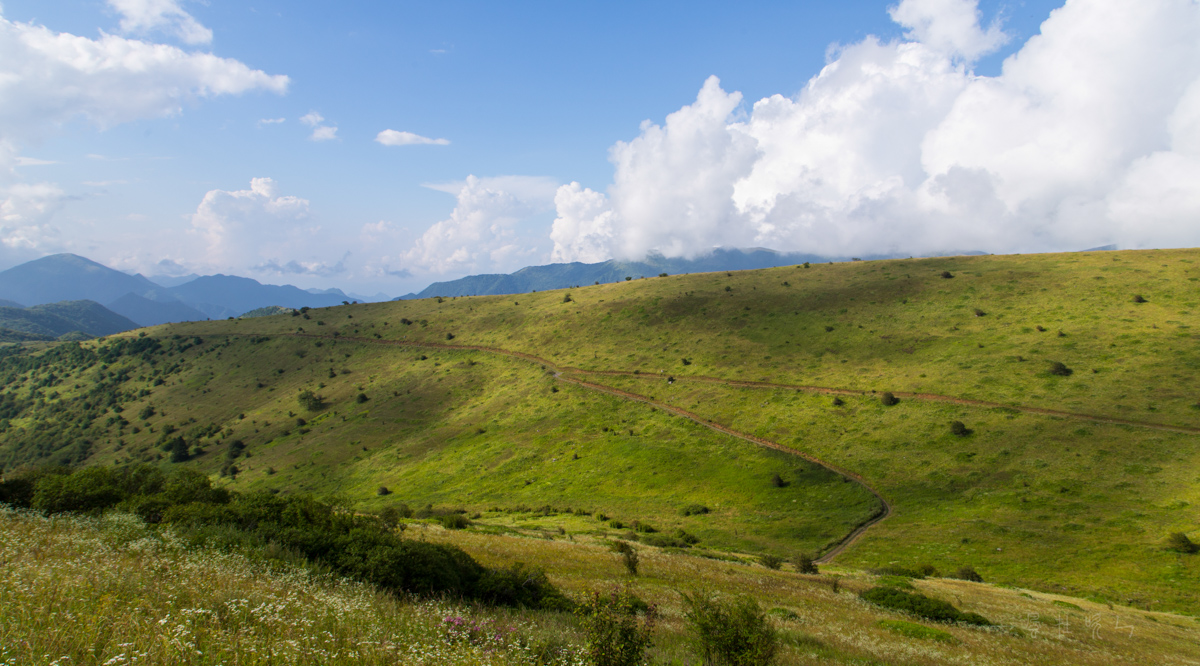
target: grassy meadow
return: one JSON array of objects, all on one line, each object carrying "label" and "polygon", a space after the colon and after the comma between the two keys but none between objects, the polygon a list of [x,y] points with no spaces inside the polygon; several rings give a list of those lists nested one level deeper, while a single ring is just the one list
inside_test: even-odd
[{"label": "grassy meadow", "polygon": [[[149,528],[130,516],[52,518],[12,511],[0,511],[0,664],[331,664],[494,665],[581,664],[582,635],[571,614],[495,609],[444,601],[397,598],[273,558],[185,547],[171,533]],[[777,661],[782,666],[826,664],[930,665],[959,663],[1117,665],[1194,663],[1200,656],[1196,640],[1200,625],[1187,618],[969,582],[928,579],[910,583],[922,592],[984,614],[999,626],[985,629],[931,624],[865,604],[854,593],[884,580],[859,573],[805,576],[746,565],[645,551],[640,575],[631,580],[606,548],[578,543],[412,526],[408,537],[455,543],[486,563],[525,561],[550,569],[555,583],[570,593],[625,585],[661,610],[649,656],[654,664],[698,664],[683,623],[680,591],[712,589],[751,595],[767,612],[782,641]]]}]

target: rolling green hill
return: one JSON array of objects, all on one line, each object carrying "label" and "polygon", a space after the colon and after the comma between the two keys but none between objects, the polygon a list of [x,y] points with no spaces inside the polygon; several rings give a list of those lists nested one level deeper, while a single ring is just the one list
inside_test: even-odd
[{"label": "rolling green hill", "polygon": [[52,303],[25,308],[0,307],[0,328],[46,339],[54,339],[68,334],[81,332],[89,336],[102,336],[138,328],[137,324],[93,301],[81,300]]},{"label": "rolling green hill", "polygon": [[[636,520],[659,530],[642,538],[695,536],[698,549],[756,553],[827,552],[855,528],[880,515],[879,492],[892,511],[837,556],[837,562],[859,567],[929,563],[945,571],[969,563],[991,581],[1083,595],[1153,609],[1200,610],[1199,558],[1163,548],[1171,531],[1200,538],[1200,379],[1199,250],[1178,250],[855,262],[658,278],[543,293],[341,306],[263,318],[161,326],[147,335],[33,351],[10,350],[0,366],[4,381],[0,465],[165,460],[182,445],[187,464],[221,475],[234,487],[341,494],[370,511],[391,504],[461,506],[486,530],[541,530],[543,515],[586,509],[564,528],[581,538],[621,532]],[[899,399],[888,407],[879,400],[885,390]],[[682,516],[694,504],[710,512]],[[954,420],[972,433],[953,434]]]}]

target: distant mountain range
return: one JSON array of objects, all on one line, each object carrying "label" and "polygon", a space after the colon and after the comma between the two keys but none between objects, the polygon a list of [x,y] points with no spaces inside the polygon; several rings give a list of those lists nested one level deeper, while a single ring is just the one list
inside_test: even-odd
[{"label": "distant mountain range", "polygon": [[[27,335],[58,338],[64,322],[47,320],[38,308],[51,304],[86,301],[108,313],[111,326],[99,324],[100,319],[74,320],[82,324],[73,328],[93,336],[106,335],[122,330],[165,323],[237,316],[252,310],[272,306],[289,308],[334,306],[355,298],[335,289],[312,291],[292,286],[264,285],[252,279],[227,275],[194,276],[182,281],[167,278],[158,283],[139,274],[129,275],[75,254],[58,254],[41,258],[0,272],[0,309],[6,313],[0,320],[0,327]],[[77,306],[72,312],[83,315]]]},{"label": "distant mountain range", "polygon": [[[100,336],[138,327],[174,322],[224,318],[306,307],[328,307],[352,300],[386,300],[384,293],[367,298],[334,289],[303,289],[289,285],[266,285],[249,278],[225,275],[146,278],[139,274],[126,274],[75,254],[56,254],[0,271],[0,341],[12,341],[31,336],[39,340],[64,336]],[[642,261],[610,261],[588,264],[578,262],[527,267],[510,274],[474,275],[451,281],[433,283],[419,293],[411,293],[392,300],[475,295],[515,294],[662,275],[754,269],[811,262],[847,261],[853,259],[780,252],[762,248],[740,249],[721,248],[696,259],[650,256]],[[864,259],[889,258],[875,255]]]},{"label": "distant mountain range", "polygon": [[651,256],[643,261],[629,262],[612,260],[590,264],[576,262],[527,267],[510,274],[474,275],[451,281],[434,283],[419,293],[411,293],[392,300],[407,300],[439,296],[448,297],[455,296],[515,294],[585,285],[623,281],[627,278],[653,277],[662,273],[679,274],[754,269],[811,262],[846,261],[851,258],[835,258],[806,254],[778,252],[764,248],[734,249],[719,248],[706,256],[691,259]]}]

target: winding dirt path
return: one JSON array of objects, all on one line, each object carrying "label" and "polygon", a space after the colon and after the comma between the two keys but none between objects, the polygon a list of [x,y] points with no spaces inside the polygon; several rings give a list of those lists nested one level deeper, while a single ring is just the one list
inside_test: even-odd
[{"label": "winding dirt path", "polygon": [[862,477],[855,473],[823,460],[811,454],[787,447],[770,440],[738,431],[683,409],[643,395],[565,375],[564,373],[584,373],[574,368],[560,367],[548,360],[526,353],[479,345],[458,345],[442,343],[340,336],[336,338],[312,334],[291,333],[286,336],[383,345],[451,350],[472,350],[498,354],[538,364],[560,381],[634,402],[639,402],[692,421],[707,428],[760,446],[796,456],[856,482],[874,496],[880,503],[877,511],[842,539],[824,552],[815,562],[819,564],[829,562],[865,533],[867,529],[887,518],[893,512],[890,503]]},{"label": "winding dirt path", "polygon": [[[471,350],[497,354],[538,364],[560,381],[635,402],[639,402],[687,419],[712,430],[761,446],[799,457],[858,483],[880,501],[879,510],[819,557],[816,563],[829,563],[856,541],[869,529],[892,514],[892,505],[860,475],[808,453],[787,447],[766,439],[738,431],[657,399],[586,380],[577,376],[617,376],[662,381],[662,376],[616,370],[588,370],[558,365],[548,360],[531,354],[489,346],[343,336],[336,337],[302,333],[287,333],[289,337],[328,339],[369,344],[451,350]],[[899,398],[948,403],[979,407],[1011,409],[1026,413],[1084,420],[1100,423],[1124,425],[1185,434],[1200,434],[1200,428],[1144,422],[962,398],[928,393],[892,392]],[[784,389],[832,395],[873,395],[874,391],[727,379],[693,375],[674,376],[675,382],[701,382],[741,388]]]}]

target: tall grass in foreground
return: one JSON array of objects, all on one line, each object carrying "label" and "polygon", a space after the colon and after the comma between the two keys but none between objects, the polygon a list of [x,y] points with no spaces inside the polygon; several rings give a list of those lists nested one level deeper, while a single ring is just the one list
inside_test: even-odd
[{"label": "tall grass in foreground", "polygon": [[169,532],[155,531],[130,515],[110,514],[102,518],[49,517],[0,508],[0,664],[231,664],[450,664],[473,665],[580,664],[579,649],[562,638],[575,634],[569,617],[550,613],[528,614],[436,601],[402,600],[367,586],[268,559],[208,549],[188,550]]}]

